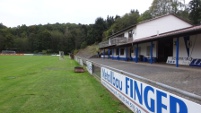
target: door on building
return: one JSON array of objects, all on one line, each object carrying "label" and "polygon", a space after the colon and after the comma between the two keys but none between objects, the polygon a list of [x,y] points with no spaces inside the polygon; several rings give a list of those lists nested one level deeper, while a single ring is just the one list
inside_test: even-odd
[{"label": "door on building", "polygon": [[168,39],[163,39],[165,38],[158,40],[158,60],[156,61],[161,62],[166,62],[168,57],[169,56],[173,56],[173,39],[172,38]]}]

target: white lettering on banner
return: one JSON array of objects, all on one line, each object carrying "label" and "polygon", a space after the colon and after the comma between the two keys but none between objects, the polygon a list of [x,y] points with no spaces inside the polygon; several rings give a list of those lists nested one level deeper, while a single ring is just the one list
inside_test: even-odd
[{"label": "white lettering on banner", "polygon": [[124,75],[103,67],[101,67],[101,83],[111,92],[128,107],[134,112],[139,113],[200,113],[201,111],[201,105],[183,98],[182,98],[170,93],[157,88],[145,83],[139,81]]},{"label": "white lettering on banner", "polygon": [[106,81],[107,79],[107,83],[108,82],[121,91],[122,89],[122,81],[121,81],[117,78],[115,78],[114,74],[115,73],[111,71],[109,72],[110,71],[101,70],[102,72],[100,73],[103,73],[103,76],[100,77],[103,77]]},{"label": "white lettering on banner", "polygon": [[86,61],[87,68],[88,72],[92,75],[93,74],[93,70],[92,63],[88,61]]}]

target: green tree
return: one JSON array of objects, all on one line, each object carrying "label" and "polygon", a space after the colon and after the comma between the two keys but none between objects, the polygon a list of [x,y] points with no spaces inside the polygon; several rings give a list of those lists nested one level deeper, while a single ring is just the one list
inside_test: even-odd
[{"label": "green tree", "polygon": [[189,10],[186,8],[187,9],[178,11],[176,15],[181,18],[190,23],[189,14]]},{"label": "green tree", "polygon": [[28,43],[30,50],[29,52],[34,52],[36,49],[37,51],[37,49],[39,46],[39,41],[37,37],[37,34],[33,33],[30,33],[30,35],[28,39]]},{"label": "green tree", "polygon": [[179,12],[177,11],[184,10],[185,10],[186,7],[184,3],[185,0],[154,0],[152,3],[151,7],[149,9],[152,16],[153,17],[154,17],[167,14],[171,13],[176,14]]},{"label": "green tree", "polygon": [[[56,52],[60,51],[61,47],[62,49],[62,45],[60,44],[64,43],[62,41],[64,37],[64,36],[61,32],[57,30],[54,30],[50,32],[51,36],[50,35],[51,41],[50,47],[51,45],[50,49],[54,52]],[[66,46],[68,46],[67,44]]]},{"label": "green tree", "polygon": [[4,29],[8,27],[4,26],[1,22],[0,25],[0,29]]},{"label": "green tree", "polygon": [[106,23],[107,29],[111,27],[112,25],[113,23],[114,25],[115,20],[113,16],[107,16]]},{"label": "green tree", "polygon": [[103,33],[106,29],[106,23],[103,18],[100,17],[96,19],[94,26],[94,31],[95,37],[94,37],[96,40],[96,42],[101,42],[103,37],[102,35]]},{"label": "green tree", "polygon": [[193,0],[189,2],[189,6],[190,12],[189,17],[192,22],[192,23],[196,25],[201,23],[201,0]]},{"label": "green tree", "polygon": [[6,28],[1,22],[0,24],[0,50],[3,50],[4,48],[4,44],[5,38],[3,34],[4,34],[4,30],[2,30]]},{"label": "green tree", "polygon": [[65,38],[65,42],[64,42],[66,46],[65,47],[65,51],[66,53],[70,53],[74,51],[75,49],[75,45],[74,38],[72,32],[71,33],[68,29],[68,32],[65,33],[65,37],[63,38]]},{"label": "green tree", "polygon": [[5,49],[12,49],[13,48],[14,40],[14,36],[11,34],[7,34],[5,37],[4,43],[5,47]]},{"label": "green tree", "polygon": [[81,47],[82,49],[86,47],[87,47],[87,42],[85,40],[83,43],[82,41]]},{"label": "green tree", "polygon": [[51,45],[51,36],[50,38],[51,35],[49,31],[47,30],[46,30],[41,33],[39,35],[41,42],[41,48],[42,50],[46,50],[50,49]]},{"label": "green tree", "polygon": [[96,37],[94,26],[95,25],[89,25],[88,28],[86,41],[88,42],[86,43],[90,45],[95,43],[96,41],[95,37]]},{"label": "green tree", "polygon": [[108,36],[112,35],[112,34],[121,30],[134,24],[137,24],[139,16],[140,16],[138,10],[131,10],[130,13],[125,14],[124,16],[120,18],[121,17],[116,18],[114,24],[112,24],[110,28],[104,32],[104,39],[107,39]]},{"label": "green tree", "polygon": [[144,21],[152,18],[152,16],[150,12],[150,10],[147,10],[143,13],[142,13],[138,19],[138,22]]},{"label": "green tree", "polygon": [[30,51],[30,48],[28,47],[30,47],[28,42],[28,38],[21,38],[18,37],[14,38],[14,46],[18,52],[26,52]]},{"label": "green tree", "polygon": [[5,46],[4,44],[5,38],[1,33],[1,30],[0,32],[0,50],[3,50]]}]

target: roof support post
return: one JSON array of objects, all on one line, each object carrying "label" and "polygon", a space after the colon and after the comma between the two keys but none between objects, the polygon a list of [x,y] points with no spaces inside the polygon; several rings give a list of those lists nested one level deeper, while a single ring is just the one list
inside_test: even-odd
[{"label": "roof support post", "polygon": [[153,62],[153,41],[151,41],[150,52],[150,58],[151,56],[150,60],[150,64],[154,63]]},{"label": "roof support post", "polygon": [[179,38],[176,38],[176,67],[179,67]]},{"label": "roof support post", "polygon": [[137,43],[135,50],[135,56],[136,54],[135,59],[136,64],[138,61],[138,45]]}]

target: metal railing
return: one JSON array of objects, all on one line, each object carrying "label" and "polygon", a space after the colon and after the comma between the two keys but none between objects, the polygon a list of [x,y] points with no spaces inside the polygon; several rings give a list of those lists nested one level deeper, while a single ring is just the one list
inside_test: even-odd
[{"label": "metal railing", "polygon": [[114,38],[110,39],[111,46],[112,45],[116,45],[118,39],[117,38]]}]

